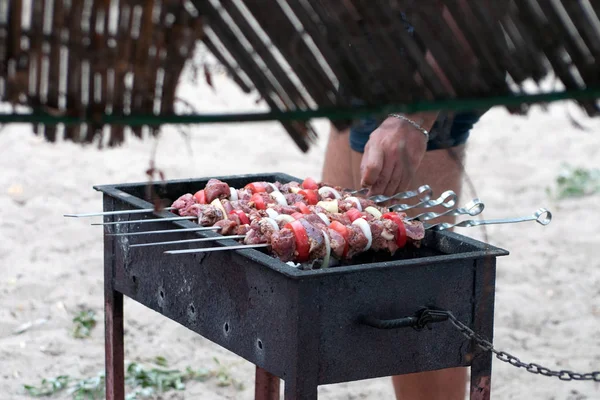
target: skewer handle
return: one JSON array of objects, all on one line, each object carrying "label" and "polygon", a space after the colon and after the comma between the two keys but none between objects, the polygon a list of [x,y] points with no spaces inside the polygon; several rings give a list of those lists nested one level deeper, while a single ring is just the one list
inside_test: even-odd
[{"label": "skewer handle", "polygon": [[463,207],[449,210],[441,213],[427,212],[419,214],[413,217],[407,217],[406,220],[415,220],[426,221],[439,218],[445,216],[451,216],[466,215],[475,216],[480,214],[484,210],[485,206],[483,202],[476,198],[468,203]]},{"label": "skewer handle", "polygon": [[[410,191],[400,192],[395,194],[391,196],[378,195],[370,196],[368,199],[373,201],[378,204],[393,200],[402,200],[417,197],[422,201],[426,201],[430,199],[433,195],[433,191],[429,185],[424,185],[419,187],[416,191]],[[364,195],[369,189],[364,188],[360,190],[354,192],[359,192],[364,191]]]},{"label": "skewer handle", "polygon": [[425,200],[413,205],[403,204],[397,204],[390,207],[390,211],[405,211],[410,209],[419,208],[431,208],[437,206],[442,206],[446,208],[450,208],[455,205],[458,197],[454,191],[449,190],[439,195],[441,196],[434,200]]},{"label": "skewer handle", "polygon": [[472,227],[476,226],[496,224],[517,223],[531,221],[535,221],[540,224],[545,226],[551,222],[552,218],[551,212],[544,208],[540,208],[532,216],[500,219],[486,220],[467,220],[454,224],[445,223],[430,225],[425,229],[442,230],[450,229],[454,227]]}]

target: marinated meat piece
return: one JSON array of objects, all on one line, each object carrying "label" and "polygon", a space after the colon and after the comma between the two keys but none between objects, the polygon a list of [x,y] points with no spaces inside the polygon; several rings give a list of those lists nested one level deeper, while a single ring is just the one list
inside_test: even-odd
[{"label": "marinated meat piece", "polygon": [[309,248],[309,255],[310,259],[316,259],[323,258],[326,254],[326,248],[323,236],[321,229],[313,225],[304,219],[299,219],[305,229],[308,237],[310,247]]},{"label": "marinated meat piece", "polygon": [[248,217],[251,222],[252,223],[256,221],[257,222],[261,219],[267,217],[268,217],[268,215],[265,210],[261,210],[251,209],[252,210],[248,213]]},{"label": "marinated meat piece", "polygon": [[214,199],[221,198],[230,198],[230,189],[228,184],[219,180],[215,179],[210,179],[206,185],[204,190],[206,197],[208,203],[212,202]]},{"label": "marinated meat piece", "polygon": [[222,204],[228,216],[234,209],[233,206],[230,201],[226,200],[221,200],[221,204]]},{"label": "marinated meat piece", "polygon": [[293,261],[296,257],[296,252],[295,237],[292,231],[288,228],[284,228],[279,231],[274,233],[271,238],[271,248],[274,254],[280,259],[284,262]]},{"label": "marinated meat piece", "polygon": [[272,206],[273,210],[280,214],[286,214],[290,215],[296,212],[299,212],[299,209],[293,206],[283,206],[278,204]]},{"label": "marinated meat piece", "polygon": [[355,255],[362,252],[368,243],[368,240],[365,236],[363,232],[358,226],[354,225],[347,225],[349,233],[348,238],[349,250],[346,258],[351,258]]},{"label": "marinated meat piece", "polygon": [[239,189],[237,190],[238,200],[244,200],[249,201],[251,198],[252,194],[250,190],[248,189]]},{"label": "marinated meat piece", "polygon": [[187,209],[194,204],[195,204],[195,200],[192,194],[188,193],[181,196],[176,200],[172,203],[172,207],[174,207],[182,216],[181,211]]},{"label": "marinated meat piece", "polygon": [[372,238],[372,243],[371,248],[376,251],[386,248],[386,241],[381,235],[384,229],[383,221],[378,220],[373,220],[369,222],[371,230]]},{"label": "marinated meat piece", "polygon": [[240,210],[247,214],[249,213],[254,209],[249,206],[248,207],[247,201],[231,201],[230,204],[233,208],[233,209]]},{"label": "marinated meat piece", "polygon": [[358,199],[361,205],[362,209],[363,210],[368,207],[371,206],[378,208],[376,203],[370,200],[364,198],[360,198],[360,196]]},{"label": "marinated meat piece", "polygon": [[414,220],[410,221],[404,220],[405,230],[406,228],[406,233],[408,238],[414,241],[418,241],[423,239],[425,235],[425,230],[422,222]]},{"label": "marinated meat piece", "polygon": [[261,234],[260,230],[256,229],[251,229],[246,233],[246,237],[244,239],[244,243],[249,245],[254,244],[266,243],[267,241],[264,235]]},{"label": "marinated meat piece", "polygon": [[297,182],[290,182],[286,184],[283,184],[279,189],[282,193],[286,194],[287,193],[291,193],[290,189],[293,187],[296,188],[301,189],[300,184]]},{"label": "marinated meat piece", "polygon": [[200,204],[195,204],[188,209],[190,215],[197,216],[199,225],[204,226],[212,226],[218,221],[224,218],[222,211],[215,207],[210,205]]},{"label": "marinated meat piece", "polygon": [[246,224],[242,224],[244,225],[239,225],[235,230],[235,235],[245,235],[249,232],[250,228],[250,225]]},{"label": "marinated meat piece", "polygon": [[228,220],[223,220],[217,221],[214,225],[214,226],[218,226],[222,228],[217,232],[220,234],[224,236],[233,235],[238,225],[235,221],[231,219],[226,219]]},{"label": "marinated meat piece", "polygon": [[281,189],[283,185],[281,182],[277,181],[276,180],[273,184],[277,189],[277,190],[281,191]]},{"label": "marinated meat piece", "polygon": [[327,229],[327,225],[325,223],[318,215],[314,214],[306,214],[308,215],[304,215],[304,219],[314,226],[319,229]]},{"label": "marinated meat piece", "polygon": [[327,214],[331,222],[337,221],[344,225],[348,225],[352,223],[351,222],[349,218],[345,215],[340,213],[330,213],[332,214]]},{"label": "marinated meat piece", "polygon": [[284,194],[285,199],[288,204],[294,204],[297,202],[305,202],[305,200],[303,196],[299,194],[287,193],[289,194]]},{"label": "marinated meat piece", "polygon": [[270,240],[273,233],[278,231],[267,219],[263,219],[259,221],[260,230],[261,234],[265,237],[267,242]]},{"label": "marinated meat piece", "polygon": [[[277,201],[272,198],[269,194],[264,192],[259,192],[261,193],[257,193],[263,200],[265,204],[265,205],[272,204],[277,204]],[[251,200],[248,204],[249,206],[254,207],[254,202],[252,201]]]},{"label": "marinated meat piece", "polygon": [[236,227],[237,225],[241,225],[241,222],[238,215],[234,213],[235,214],[229,214],[228,219],[236,223]]},{"label": "marinated meat piece", "polygon": [[341,213],[345,212],[352,208],[356,208],[356,202],[352,200],[343,199],[343,200],[338,201],[338,208]]},{"label": "marinated meat piece", "polygon": [[381,220],[374,220],[369,223],[371,229],[372,239],[372,243],[371,248],[376,251],[389,251],[392,255],[398,248],[396,242],[397,226],[393,221],[386,219]]},{"label": "marinated meat piece", "polygon": [[343,258],[343,254],[346,243],[342,235],[336,231],[331,229],[327,229],[327,232],[330,238],[330,242],[331,252],[333,256],[339,259]]}]

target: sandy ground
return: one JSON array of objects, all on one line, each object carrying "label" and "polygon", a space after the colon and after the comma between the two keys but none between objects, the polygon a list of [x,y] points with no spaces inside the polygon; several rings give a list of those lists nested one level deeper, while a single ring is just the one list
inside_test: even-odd
[{"label": "sandy ground", "polygon": [[[583,118],[582,123],[591,129],[588,133],[574,129],[567,118],[567,110],[581,115],[574,105],[556,104],[545,114],[536,106],[528,117],[511,117],[502,109],[491,110],[475,128],[470,143],[467,170],[481,199],[486,203],[485,219],[528,215],[541,206],[550,208],[555,220],[546,228],[534,223],[487,227],[490,243],[510,250],[512,255],[499,259],[498,270],[495,345],[520,357],[553,368],[583,371],[600,370],[600,264],[598,260],[600,196],[554,202],[544,191],[553,184],[562,162],[588,167],[599,167],[600,122]],[[73,316],[80,308],[93,308],[101,317],[103,301],[102,230],[89,226],[89,220],[63,219],[62,213],[101,210],[101,196],[91,188],[95,184],[144,181],[154,142],[131,140],[123,148],[101,151],[68,143],[50,145],[32,135],[27,125],[6,126],[0,135],[0,318],[0,399],[26,399],[21,385],[60,375],[92,376],[103,369],[103,327],[101,321],[88,339],[74,339],[70,334]],[[320,177],[328,122],[317,121],[320,139],[308,154],[301,153],[277,123],[193,127],[189,152],[183,137],[168,127],[162,135],[156,161],[168,179],[254,172],[281,171],[295,175]],[[182,399],[253,399],[253,365],[132,301],[126,300],[126,359],[144,361],[160,355],[169,358],[173,367],[214,367],[213,356],[227,366],[232,377],[245,384],[245,390],[217,386],[214,380],[188,384],[188,390],[164,397]],[[600,383],[574,383],[536,376],[495,360],[492,394],[499,399],[600,399]],[[204,111],[257,110],[253,96],[244,96],[224,77],[215,77],[216,93],[203,86],[182,85],[180,93]],[[392,399],[392,391],[388,378],[320,387],[320,399]],[[41,319],[46,321],[18,335],[13,332],[23,324]],[[483,239],[483,228],[462,229],[460,233]],[[475,196],[467,191],[463,203]]]}]

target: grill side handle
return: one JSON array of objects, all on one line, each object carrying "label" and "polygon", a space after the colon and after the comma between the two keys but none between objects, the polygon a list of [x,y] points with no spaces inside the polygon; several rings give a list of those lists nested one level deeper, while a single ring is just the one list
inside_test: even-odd
[{"label": "grill side handle", "polygon": [[416,312],[414,316],[410,316],[394,319],[381,319],[371,316],[364,316],[359,319],[359,323],[378,329],[391,329],[406,328],[410,327],[418,331],[426,328],[430,330],[432,329],[430,325],[431,323],[444,322],[449,318],[446,312],[425,307],[423,307]]}]

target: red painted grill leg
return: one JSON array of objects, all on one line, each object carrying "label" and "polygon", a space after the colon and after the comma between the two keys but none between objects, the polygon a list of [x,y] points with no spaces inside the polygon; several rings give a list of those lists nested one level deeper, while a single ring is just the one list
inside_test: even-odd
[{"label": "red painted grill leg", "polygon": [[280,380],[278,377],[271,374],[267,371],[259,367],[256,367],[255,382],[255,400],[280,400]]}]

